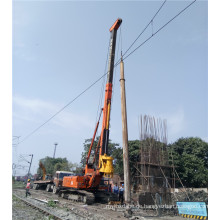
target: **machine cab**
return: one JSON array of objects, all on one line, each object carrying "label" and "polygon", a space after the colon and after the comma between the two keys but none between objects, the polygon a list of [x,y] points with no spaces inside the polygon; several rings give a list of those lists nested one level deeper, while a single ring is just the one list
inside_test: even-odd
[{"label": "machine cab", "polygon": [[63,181],[63,177],[68,176],[72,176],[76,175],[72,172],[66,171],[56,171],[56,173],[54,179],[54,183],[56,187],[62,186]]}]

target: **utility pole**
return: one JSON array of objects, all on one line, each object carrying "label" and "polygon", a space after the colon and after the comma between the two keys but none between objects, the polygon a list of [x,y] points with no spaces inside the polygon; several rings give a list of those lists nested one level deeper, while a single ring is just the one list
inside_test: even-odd
[{"label": "utility pole", "polygon": [[53,158],[55,158],[56,148],[56,147],[58,144],[59,143],[54,143],[55,147],[54,149],[54,153]]},{"label": "utility pole", "polygon": [[29,179],[30,170],[32,162],[33,156],[33,154],[32,154],[28,156],[31,156],[31,162],[27,162],[30,164],[28,172],[27,179]]},{"label": "utility pole", "polygon": [[127,121],[126,102],[125,87],[124,70],[124,66],[123,59],[121,56],[120,70],[120,74],[121,80],[120,78],[121,92],[121,105],[122,121],[122,125],[123,149],[123,158],[124,176],[124,183],[125,197],[125,201],[126,203],[130,203],[131,201],[131,197],[130,192],[131,194],[130,183],[130,173],[129,166],[128,147],[128,136]]},{"label": "utility pole", "polygon": [[16,172],[15,168],[16,170],[16,164],[14,162],[12,165],[12,171],[13,169],[12,175],[14,178],[15,179]]}]

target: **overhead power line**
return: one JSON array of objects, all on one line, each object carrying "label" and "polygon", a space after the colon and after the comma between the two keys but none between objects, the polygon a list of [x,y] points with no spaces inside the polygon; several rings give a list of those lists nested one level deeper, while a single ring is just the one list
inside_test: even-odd
[{"label": "overhead power line", "polygon": [[[125,52],[123,55],[123,60],[125,60],[127,58],[142,46],[153,37],[158,33],[164,28],[171,22],[181,14],[188,8],[198,0],[195,0],[192,2],[183,9],[177,14],[162,26],[154,33],[151,33],[153,34],[149,37],[138,46],[126,56],[124,58]],[[115,65],[118,65],[120,62],[120,58],[116,63]]]},{"label": "overhead power line", "polygon": [[[153,37],[169,24],[171,22],[181,14],[188,8],[193,4],[197,1],[195,0],[188,5],[184,8],[177,14],[162,26],[154,33],[144,41],[126,56],[124,57],[125,54],[127,53],[137,40],[151,23],[152,23],[153,20],[165,4],[166,0],[165,0],[154,16],[148,24],[138,36],[135,40],[129,47],[123,55],[123,61],[124,60],[134,53],[137,50]],[[18,144],[22,143],[24,141],[36,132],[42,127],[50,121],[61,112],[76,100],[86,92],[97,83],[105,76],[106,76],[108,72],[107,72],[104,74],[78,95],[68,103],[52,116],[41,125],[34,130],[22,139]],[[120,59],[115,63],[114,67],[115,67],[120,64],[121,59]]]},{"label": "overhead power line", "polygon": [[152,24],[153,21],[160,11],[166,2],[166,0],[165,0],[160,7],[153,17],[150,21],[138,36],[129,47],[125,52],[123,55],[124,57],[125,55],[135,43],[144,32],[149,26],[151,24]]},{"label": "overhead power line", "polygon": [[88,87],[84,90],[72,100],[57,112],[47,120],[41,125],[34,130],[22,139],[18,144],[22,143],[25,140],[37,131],[47,123],[50,121],[61,112],[71,104],[77,99],[81,96],[92,87],[98,82],[106,75],[108,74],[106,73],[103,75],[98,79],[94,82]]}]

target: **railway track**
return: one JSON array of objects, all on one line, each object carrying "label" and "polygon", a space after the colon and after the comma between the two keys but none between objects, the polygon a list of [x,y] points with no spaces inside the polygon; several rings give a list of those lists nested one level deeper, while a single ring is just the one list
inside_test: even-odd
[{"label": "railway track", "polygon": [[[98,217],[94,216],[94,218],[92,218],[91,213],[91,211],[96,213],[97,215],[97,212],[92,209],[93,210],[88,210],[87,208],[81,207],[85,204],[81,203],[75,203],[66,199],[59,197],[59,201],[58,205],[62,208],[67,209],[71,212],[71,214],[68,219],[88,219],[88,216],[90,216],[90,219],[101,219]],[[37,191],[31,191],[32,199],[40,198],[42,199],[46,199],[47,201],[57,199],[57,195],[43,191],[39,191],[41,190]],[[24,200],[20,195],[23,195],[24,195],[25,191],[24,189],[14,189],[13,195],[16,195],[17,198],[21,198],[22,202]],[[102,219],[107,219],[103,217],[102,217]],[[37,198],[32,198],[35,197]]]},{"label": "railway track", "polygon": [[[103,204],[95,203],[91,205],[86,205],[82,203],[75,202],[71,200],[65,199],[54,194],[41,190],[31,190],[32,198],[26,199],[22,197],[26,194],[24,189],[13,189],[13,195],[22,201],[29,203],[31,203],[29,206],[36,210],[39,210],[39,214],[41,211],[45,215],[53,217],[52,219],[73,220],[79,220],[83,219],[92,220],[117,220],[115,219],[127,220],[128,218],[124,216],[124,209],[119,207],[120,208],[108,206]],[[173,218],[181,220],[182,217],[177,216],[173,217],[168,216],[164,217],[159,217],[153,216],[153,213],[148,211],[148,212],[141,210],[136,210],[135,208],[133,215],[134,219],[138,219],[149,218],[157,220],[164,219],[169,220],[173,220]],[[49,210],[48,212],[47,208],[43,209],[42,207],[38,208],[35,204],[41,204],[40,202],[36,202],[36,199],[39,199],[43,201],[50,201],[57,200],[59,197],[59,201],[57,204],[57,209]],[[19,206],[12,207],[13,213],[17,213],[24,218],[17,218],[20,219],[28,219],[30,218],[25,218]],[[43,219],[41,218],[34,218],[37,219]],[[33,205],[31,200],[33,200]]]},{"label": "railway track", "polygon": [[[14,193],[13,194],[13,195],[24,203],[28,206],[31,207],[36,210],[36,209],[41,212],[45,215],[53,217],[53,219],[58,220],[63,220],[63,218],[54,213],[50,212],[52,211],[46,210],[45,208],[38,206],[40,205],[34,204],[26,199],[23,198]],[[14,211],[18,211],[16,210],[14,209]]]},{"label": "railway track", "polygon": [[[95,203],[92,205],[88,205],[88,206],[83,203],[75,202],[73,200],[69,200],[61,197],[59,197],[55,194],[48,192],[44,190],[31,190],[32,199],[34,199],[38,198],[38,199],[50,201],[51,200],[55,200],[59,199],[59,203],[57,205],[62,208],[64,209],[68,209],[71,213],[71,214],[76,216],[75,219],[93,219],[99,220],[110,219],[116,219],[120,218],[122,220],[127,219],[123,217],[123,212],[116,212],[109,209],[106,209],[106,204],[103,204]],[[23,189],[14,189],[13,192],[21,196],[25,194],[25,190]],[[74,219],[75,218],[68,218],[70,219]]]}]

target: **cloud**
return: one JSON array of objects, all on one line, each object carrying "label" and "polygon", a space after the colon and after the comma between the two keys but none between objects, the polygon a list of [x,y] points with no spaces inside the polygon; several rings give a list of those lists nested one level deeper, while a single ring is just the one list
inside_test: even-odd
[{"label": "cloud", "polygon": [[[32,99],[19,96],[13,97],[13,125],[16,126],[25,125],[33,128],[33,123],[35,123],[35,126],[38,127],[59,111],[63,106],[63,104],[59,104],[45,101],[40,99]],[[66,109],[53,118],[49,123],[54,124],[52,132],[60,128],[78,132],[84,129],[91,129],[95,125],[89,121],[89,116],[82,113],[80,114],[70,112]],[[48,130],[51,134],[51,128],[50,131]],[[31,121],[31,126],[29,125]]]},{"label": "cloud", "polygon": [[13,58],[21,59],[28,62],[31,61],[35,61],[36,59],[36,58],[32,52],[31,53],[30,47],[29,47],[23,43],[19,42],[20,43],[13,43]]},{"label": "cloud", "polygon": [[28,30],[33,26],[33,22],[35,18],[35,16],[27,10],[25,8],[23,4],[14,2],[13,9],[12,25],[13,29],[13,42],[12,47],[13,51],[12,56],[13,54],[13,59],[20,59],[28,62],[37,60],[33,52],[31,47],[28,43],[32,37],[31,36]]},{"label": "cloud", "polygon": [[54,104],[38,99],[29,99],[24,97],[18,96],[14,97],[13,98],[13,104],[30,111],[35,113],[45,111],[43,110],[48,110],[50,111],[54,109],[56,110],[57,109],[58,111],[58,106],[57,106]]},{"label": "cloud", "polygon": [[24,48],[25,46],[25,44],[21,42],[17,43],[13,45],[15,48]]},{"label": "cloud", "polygon": [[22,28],[22,27],[26,27],[31,24],[32,20],[33,20],[33,16],[31,16],[32,14],[23,6],[25,5],[20,3],[22,2],[16,1],[14,0],[13,9],[13,13],[12,20],[13,28],[16,28],[16,31],[18,28],[18,30]]},{"label": "cloud", "polygon": [[178,112],[175,112],[166,116],[165,118],[167,119],[168,135],[171,136],[179,134],[184,130],[185,126],[185,121],[184,110],[181,108],[180,108],[176,111]]},{"label": "cloud", "polygon": [[176,43],[179,44],[183,44],[184,46],[198,44],[203,44],[207,42],[208,38],[208,36],[207,29],[199,29],[197,30],[192,31],[194,32],[189,33],[185,36],[182,36],[182,35],[177,38],[176,39]]}]

